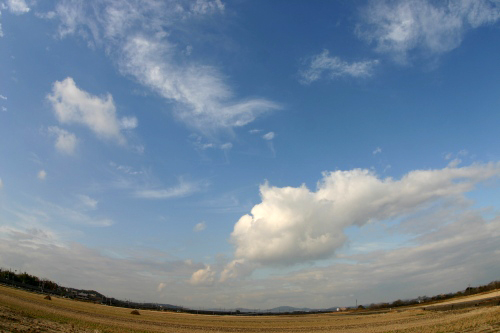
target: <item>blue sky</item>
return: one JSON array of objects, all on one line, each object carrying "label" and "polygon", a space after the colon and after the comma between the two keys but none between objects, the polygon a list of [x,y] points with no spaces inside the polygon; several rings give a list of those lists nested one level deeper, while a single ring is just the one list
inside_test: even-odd
[{"label": "blue sky", "polygon": [[162,1],[39,1],[9,0],[0,2],[0,266],[46,277],[65,285],[98,290],[113,297],[197,307],[236,307],[269,308],[281,305],[325,307],[394,300],[457,290],[498,279],[500,233],[499,198],[500,152],[499,146],[500,6],[496,1],[366,1],[344,2],[182,0]]}]

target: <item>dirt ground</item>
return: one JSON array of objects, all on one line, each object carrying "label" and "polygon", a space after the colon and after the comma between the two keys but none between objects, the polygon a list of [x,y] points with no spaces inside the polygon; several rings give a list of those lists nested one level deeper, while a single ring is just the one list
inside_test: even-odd
[{"label": "dirt ground", "polygon": [[[130,314],[131,310],[81,302],[54,297],[50,300],[45,300],[43,295],[35,294],[0,286],[0,333],[9,332],[88,332],[96,333],[107,332],[276,332],[349,332],[353,333],[380,332],[477,332],[485,333],[500,332],[500,306],[494,306],[448,311],[425,311],[421,309],[410,309],[380,314],[350,315],[336,313],[322,314],[270,316],[214,316],[140,310],[140,315]],[[483,297],[492,297],[492,295],[483,295]]]}]

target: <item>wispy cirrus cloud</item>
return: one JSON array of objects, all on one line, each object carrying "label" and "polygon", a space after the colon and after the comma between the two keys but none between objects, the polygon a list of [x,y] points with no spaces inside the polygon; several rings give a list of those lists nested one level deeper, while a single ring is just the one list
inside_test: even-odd
[{"label": "wispy cirrus cloud", "polygon": [[179,184],[175,186],[167,188],[139,189],[135,192],[135,196],[139,198],[148,199],[169,199],[186,197],[191,195],[195,193],[203,191],[209,184],[205,182],[194,182],[186,181],[180,177]]},{"label": "wispy cirrus cloud", "polygon": [[210,184],[207,180],[188,180],[189,177],[179,176],[176,184],[170,186],[166,186],[156,178],[153,171],[147,168],[142,168],[138,169],[127,165],[120,165],[114,162],[109,162],[110,167],[109,172],[113,174],[114,180],[110,183],[105,184],[97,187],[102,190],[116,189],[128,191],[130,195],[136,198],[151,200],[164,200],[187,197],[206,190]]},{"label": "wispy cirrus cloud", "polygon": [[410,55],[436,56],[454,49],[460,45],[467,31],[485,25],[496,23],[500,18],[500,5],[497,1],[481,0],[453,0],[437,2],[433,2],[426,0],[413,0],[385,1],[372,1],[361,10],[361,22],[357,27],[356,32],[359,37],[374,44],[377,52],[389,54],[395,60],[400,63],[408,63]]},{"label": "wispy cirrus cloud", "polygon": [[97,208],[98,202],[97,200],[92,198],[87,195],[84,195],[83,194],[76,196],[80,199],[81,205],[84,209],[96,210],[95,209]]},{"label": "wispy cirrus cloud", "polygon": [[313,56],[308,62],[306,68],[299,71],[299,78],[301,83],[308,84],[323,78],[332,79],[343,77],[353,77],[358,78],[369,77],[372,75],[374,68],[380,62],[377,60],[368,60],[356,62],[348,62],[343,60],[339,57],[334,56],[330,56],[328,50],[324,50],[320,54]]},{"label": "wispy cirrus cloud", "polygon": [[[59,223],[68,221],[76,225],[82,225],[94,227],[107,227],[111,226],[115,223],[112,219],[94,214],[89,214],[89,208],[95,209],[97,202],[89,197],[87,196],[80,196],[80,202],[74,207],[68,207],[40,199],[38,201],[39,205],[39,209],[47,214],[47,218],[52,222]],[[87,207],[82,207],[82,203]]]},{"label": "wispy cirrus cloud", "polygon": [[97,209],[97,200],[91,198],[85,195],[77,195],[77,200],[73,200],[65,203],[56,203],[40,198],[36,198],[31,204],[19,205],[14,205],[8,209],[0,210],[0,215],[6,211],[10,214],[9,221],[14,225],[30,228],[43,228],[48,225],[55,226],[72,226],[108,227],[115,223],[111,218],[101,216]]},{"label": "wispy cirrus cloud", "polygon": [[155,91],[167,99],[178,102],[174,112],[180,120],[202,132],[243,126],[255,120],[258,116],[267,111],[281,108],[277,103],[264,99],[251,99],[240,101],[233,101],[233,93],[230,87],[225,84],[219,71],[213,67],[198,64],[176,65],[173,60],[175,54],[174,48],[166,39],[153,39],[143,36],[136,36],[128,39],[123,47],[122,57],[119,63],[122,72],[134,76],[139,82]]},{"label": "wispy cirrus cloud", "polygon": [[[222,15],[225,5],[220,1],[199,0],[190,4],[180,1],[167,2],[161,1],[109,1],[83,3],[71,1],[62,1],[55,8],[55,16],[60,20],[59,33],[62,38],[74,34],[84,37],[93,46],[103,46],[116,63],[121,73],[132,78],[174,104],[173,111],[177,119],[204,134],[213,134],[219,130],[240,127],[252,122],[263,113],[282,108],[278,103],[262,98],[241,99],[236,97],[221,71],[216,67],[191,60],[185,54],[186,46],[192,49],[192,45],[183,45],[183,41],[189,42],[189,38],[196,37],[199,32],[190,24],[214,15]],[[180,31],[187,39],[172,41],[170,36]]]},{"label": "wispy cirrus cloud", "polygon": [[192,12],[199,14],[205,15],[206,14],[220,11],[224,11],[225,7],[221,0],[209,1],[211,0],[196,0],[195,2],[191,4],[190,9],[191,7]]}]

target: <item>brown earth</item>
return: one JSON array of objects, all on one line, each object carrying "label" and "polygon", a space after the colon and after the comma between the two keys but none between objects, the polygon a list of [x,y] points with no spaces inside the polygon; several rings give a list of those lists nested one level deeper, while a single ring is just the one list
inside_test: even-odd
[{"label": "brown earth", "polygon": [[[215,316],[141,310],[140,316],[131,314],[129,309],[93,304],[55,297],[50,301],[44,299],[44,295],[35,294],[11,288],[0,286],[0,333],[9,332],[163,332],[326,332],[349,332],[353,333],[380,332],[477,332],[485,333],[500,332],[500,306],[493,306],[447,311],[425,311],[420,308],[408,309],[379,314],[349,315],[337,313],[298,315],[266,316]],[[486,298],[491,297],[491,293],[482,296]]]}]

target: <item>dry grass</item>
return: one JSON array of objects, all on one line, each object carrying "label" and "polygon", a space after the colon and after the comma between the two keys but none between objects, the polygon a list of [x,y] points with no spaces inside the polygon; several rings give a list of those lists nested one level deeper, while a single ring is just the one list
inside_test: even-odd
[{"label": "dry grass", "polygon": [[496,297],[500,297],[500,290],[494,290],[496,291],[485,292],[483,293],[466,296],[459,297],[444,301],[438,303],[440,305],[454,304],[462,302],[480,300],[485,298]]},{"label": "dry grass", "polygon": [[0,286],[0,332],[172,332],[347,332],[358,333],[373,332],[500,332],[500,307],[485,307],[451,311],[434,312],[417,309],[381,314],[364,315],[326,314],[267,316],[246,317],[242,316],[213,316],[141,310],[140,316],[131,314],[130,309],[118,308],[81,302],[55,297],[50,301],[44,299],[45,296]]}]

